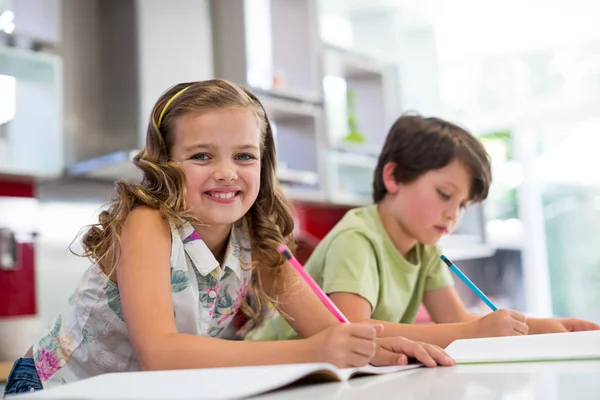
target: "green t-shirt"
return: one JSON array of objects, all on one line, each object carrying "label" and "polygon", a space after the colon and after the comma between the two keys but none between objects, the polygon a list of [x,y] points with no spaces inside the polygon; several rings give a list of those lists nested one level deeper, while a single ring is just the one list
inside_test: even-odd
[{"label": "green t-shirt", "polygon": [[[447,267],[440,259],[440,251],[437,246],[417,244],[406,259],[402,256],[383,227],[376,205],[350,210],[326,236],[318,245],[305,266],[307,271],[327,294],[338,292],[354,293],[364,298],[371,304],[371,319],[401,323],[413,323],[426,290],[434,290],[453,285],[453,280]],[[269,340],[298,338],[297,334],[279,314],[275,313],[266,320],[264,324],[248,337],[252,340]]]}]

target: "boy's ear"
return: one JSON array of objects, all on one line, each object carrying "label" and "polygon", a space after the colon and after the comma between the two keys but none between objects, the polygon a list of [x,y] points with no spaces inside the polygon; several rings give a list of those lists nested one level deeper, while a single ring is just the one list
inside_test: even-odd
[{"label": "boy's ear", "polygon": [[384,185],[388,193],[395,194],[398,190],[398,184],[396,180],[395,175],[396,163],[392,162],[389,162],[384,165],[382,175]]}]

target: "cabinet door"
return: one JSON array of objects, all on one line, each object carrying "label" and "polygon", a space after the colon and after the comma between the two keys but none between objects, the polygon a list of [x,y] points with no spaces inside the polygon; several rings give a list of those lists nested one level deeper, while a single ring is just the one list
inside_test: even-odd
[{"label": "cabinet door", "polygon": [[14,12],[14,30],[13,34],[18,37],[22,37],[46,44],[58,44],[61,40],[61,0],[8,0],[6,8]]},{"label": "cabinet door", "polygon": [[315,0],[231,0],[226,1],[210,0],[213,47],[215,62],[215,75],[247,86],[256,91],[265,92],[301,101],[318,103],[322,100],[321,85],[321,71],[319,63],[319,46],[317,12]]},{"label": "cabinet door", "polygon": [[0,47],[0,173],[44,177],[53,177],[62,173],[63,164],[62,119],[62,64],[60,58],[53,55],[15,48]]}]

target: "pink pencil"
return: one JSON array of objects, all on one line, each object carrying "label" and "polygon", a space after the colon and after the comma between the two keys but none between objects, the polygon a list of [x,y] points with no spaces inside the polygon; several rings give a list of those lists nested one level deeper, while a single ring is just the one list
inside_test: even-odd
[{"label": "pink pencil", "polygon": [[349,323],[348,319],[343,314],[323,291],[310,275],[306,271],[296,258],[293,255],[289,249],[284,245],[279,245],[278,250],[289,262],[297,271],[327,308],[340,322]]}]

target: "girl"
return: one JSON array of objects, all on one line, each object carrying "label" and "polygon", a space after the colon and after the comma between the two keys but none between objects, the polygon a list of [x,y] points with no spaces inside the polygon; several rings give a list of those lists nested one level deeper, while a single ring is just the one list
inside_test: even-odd
[{"label": "girl", "polygon": [[[145,148],[135,157],[134,164],[145,173],[141,183],[116,182],[117,197],[83,238],[85,254],[94,261],[64,310],[26,356],[16,362],[6,387],[6,394],[49,387],[108,372],[197,368],[325,361],[343,368],[368,364],[384,365],[407,363],[407,356],[415,357],[427,365],[450,365],[454,362],[438,348],[400,338],[376,338],[382,327],[376,323],[339,324],[292,268],[288,268],[276,247],[282,243],[293,246],[293,222],[288,205],[276,182],[274,140],[266,113],[257,98],[237,85],[221,80],[178,84],[166,91],[154,106],[149,123]],[[262,321],[265,301],[272,302],[306,340],[256,343],[228,340],[237,337],[232,319],[241,311],[250,318],[249,329]],[[253,308],[244,299],[251,288]]]}]

